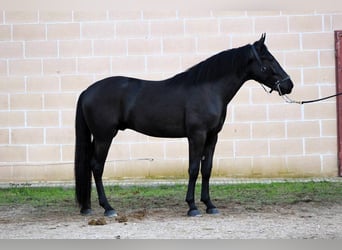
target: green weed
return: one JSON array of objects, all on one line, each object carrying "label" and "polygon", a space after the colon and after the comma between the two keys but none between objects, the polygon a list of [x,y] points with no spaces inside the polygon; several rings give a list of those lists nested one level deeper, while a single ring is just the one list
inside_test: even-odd
[{"label": "green weed", "polygon": [[[282,205],[293,204],[301,202],[312,202],[335,203],[342,204],[342,182],[290,182],[292,183],[248,184],[237,184],[211,185],[211,196],[214,201],[223,204],[235,203],[244,205],[248,207],[267,205]],[[186,208],[185,198],[187,185],[161,185],[159,186],[108,186],[105,188],[109,201],[122,209],[126,209],[164,207],[183,206]],[[76,207],[74,193],[74,188],[52,187],[14,187],[8,188],[0,189],[0,206],[6,206],[29,205],[35,208],[46,208],[63,209],[63,211],[74,211]],[[196,200],[200,200],[200,185],[198,184],[196,188]],[[97,194],[93,188],[92,199],[93,204],[97,203]]]}]

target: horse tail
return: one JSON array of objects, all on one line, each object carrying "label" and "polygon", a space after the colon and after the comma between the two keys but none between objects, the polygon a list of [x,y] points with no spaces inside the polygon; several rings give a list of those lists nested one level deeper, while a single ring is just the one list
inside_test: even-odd
[{"label": "horse tail", "polygon": [[75,181],[75,185],[76,201],[83,209],[90,208],[91,185],[91,167],[90,162],[92,154],[91,133],[87,125],[82,108],[83,92],[79,98],[77,103],[75,125],[75,134],[76,138],[75,147],[75,163],[74,167]]}]

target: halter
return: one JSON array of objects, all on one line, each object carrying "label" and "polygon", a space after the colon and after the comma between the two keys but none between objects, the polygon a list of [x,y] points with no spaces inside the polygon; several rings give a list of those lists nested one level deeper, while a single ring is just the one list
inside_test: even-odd
[{"label": "halter", "polygon": [[[254,46],[255,45],[251,45],[252,49],[252,51],[256,59],[260,65],[261,66],[260,70],[261,72],[265,72],[267,68],[267,67],[263,65],[263,63]],[[272,93],[273,90],[278,90],[278,91],[281,95],[280,84],[283,82],[290,79],[290,78],[287,74],[283,79],[277,80],[274,84],[274,85],[269,92],[270,93]],[[267,91],[263,85],[261,83],[261,85],[264,89],[267,93]]]},{"label": "halter", "polygon": [[252,51],[256,59],[261,66],[261,72],[264,72],[266,69],[265,65],[264,67],[263,64],[260,57],[259,56],[254,46],[255,45],[251,45],[252,49]]},{"label": "halter", "polygon": [[[267,91],[264,85],[262,84],[260,84],[265,91],[265,92],[272,93],[273,90],[277,90],[286,103],[292,103],[301,104],[318,102],[324,100],[342,95],[342,92],[322,98],[304,101],[299,101],[291,99],[288,95],[282,93],[280,86],[281,83],[287,80],[290,80],[290,78],[287,74],[284,78],[276,81],[270,91]],[[263,64],[253,44],[252,46],[252,51],[256,59],[261,66],[261,72],[265,72],[267,68]]]}]

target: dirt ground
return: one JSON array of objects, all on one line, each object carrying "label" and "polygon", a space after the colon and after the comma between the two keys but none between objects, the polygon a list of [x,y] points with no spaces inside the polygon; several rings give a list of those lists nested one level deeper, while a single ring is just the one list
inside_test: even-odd
[{"label": "dirt ground", "polygon": [[200,217],[190,218],[185,215],[185,211],[177,211],[173,208],[144,209],[121,213],[115,218],[104,218],[100,209],[94,211],[93,215],[87,217],[79,216],[77,212],[68,214],[54,211],[50,212],[43,212],[27,206],[1,207],[0,216],[0,239],[84,239],[180,239],[276,239],[342,239],[342,204],[324,204],[313,202],[301,202],[296,204],[281,206],[264,206],[255,208],[245,207],[240,204],[233,204],[221,207],[219,215],[210,215],[204,214]]}]

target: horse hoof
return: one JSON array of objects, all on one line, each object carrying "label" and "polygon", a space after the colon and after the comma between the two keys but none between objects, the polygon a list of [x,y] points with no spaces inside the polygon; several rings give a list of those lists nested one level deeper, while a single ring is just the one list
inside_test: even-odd
[{"label": "horse hoof", "polygon": [[84,216],[87,216],[92,214],[92,210],[90,209],[81,209],[80,214]]},{"label": "horse hoof", "polygon": [[105,217],[117,217],[117,214],[115,210],[107,210],[109,211],[105,211],[104,214]]},{"label": "horse hoof", "polygon": [[206,211],[207,214],[219,214],[219,210],[216,208],[207,208]]},{"label": "horse hoof", "polygon": [[187,214],[189,217],[198,217],[202,216],[199,210],[195,209],[193,210],[189,210]]}]

